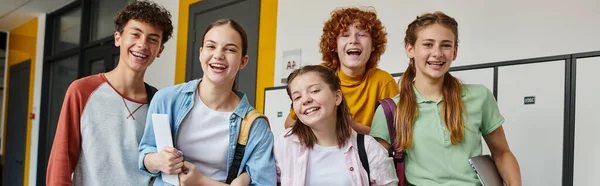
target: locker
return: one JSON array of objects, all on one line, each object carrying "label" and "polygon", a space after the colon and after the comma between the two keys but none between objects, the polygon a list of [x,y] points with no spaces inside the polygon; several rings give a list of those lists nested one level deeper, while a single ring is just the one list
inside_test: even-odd
[{"label": "locker", "polygon": [[509,145],[520,165],[523,185],[537,186],[560,185],[562,178],[564,122],[565,60],[556,61],[498,67],[498,102],[500,110],[505,118],[504,128]]},{"label": "locker", "polygon": [[577,59],[576,76],[575,118],[574,157],[573,185],[577,186],[598,185],[597,176],[600,175],[600,149],[598,143],[600,140],[600,135],[597,134],[600,129],[600,122],[594,117],[598,115],[600,100],[596,97],[600,91],[600,83],[597,82],[597,74],[600,67],[600,57]]}]

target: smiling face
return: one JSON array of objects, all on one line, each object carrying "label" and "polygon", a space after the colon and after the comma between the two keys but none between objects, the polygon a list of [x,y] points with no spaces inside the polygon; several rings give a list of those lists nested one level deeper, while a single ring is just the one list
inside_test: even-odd
[{"label": "smiling face", "polygon": [[239,70],[244,68],[248,61],[248,56],[242,56],[242,38],[240,34],[228,24],[223,24],[225,25],[214,26],[205,34],[202,48],[200,48],[200,61],[202,69],[204,73],[203,79],[205,79],[217,85],[225,85],[233,83]]},{"label": "smiling face", "polygon": [[137,72],[144,72],[147,68],[153,62],[155,58],[159,57],[164,47],[161,43],[162,39],[162,30],[149,24],[135,20],[130,20],[125,26],[122,33],[118,31],[114,33],[115,45],[120,48],[119,66],[125,66],[130,69]]},{"label": "smiling face", "polygon": [[[309,72],[297,76],[288,86],[291,93],[290,95],[292,100],[294,112],[296,113],[299,120],[306,125],[312,128],[318,127],[319,123],[323,123],[325,121],[335,121],[337,106],[342,102],[342,95],[341,90],[331,90],[330,86],[326,84],[318,73],[314,72]],[[335,122],[331,122],[330,125],[335,125]]]},{"label": "smiling face", "polygon": [[426,78],[431,80],[438,81],[443,80],[444,75],[449,69],[452,63],[456,58],[458,49],[456,43],[456,36],[451,30],[439,24],[434,24],[421,29],[417,34],[417,38],[414,45],[407,45],[406,50],[409,57],[414,59],[414,63],[416,70],[416,77]]},{"label": "smiling face", "polygon": [[364,71],[369,60],[372,51],[373,51],[371,34],[370,36],[368,29],[362,30],[358,29],[358,23],[355,23],[348,27],[346,31],[339,34],[337,38],[337,51],[339,58],[342,70],[346,71],[348,69],[354,71]]}]

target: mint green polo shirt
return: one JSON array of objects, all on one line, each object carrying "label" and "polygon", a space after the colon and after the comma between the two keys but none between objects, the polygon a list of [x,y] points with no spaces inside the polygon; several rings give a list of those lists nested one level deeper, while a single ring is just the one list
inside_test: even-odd
[{"label": "mint green polo shirt", "polygon": [[[444,123],[441,113],[443,104],[441,100],[437,102],[429,100],[414,89],[418,106],[418,115],[413,126],[413,144],[406,152],[408,156],[405,160],[406,176],[410,184],[431,186],[436,185],[444,186],[467,185],[481,185],[468,161],[470,157],[482,155],[482,137],[494,131],[503,124],[504,118],[500,113],[495,99],[492,93],[484,85],[463,84],[462,98],[466,111],[464,137],[460,143],[452,145],[449,132]],[[373,120],[370,135],[384,140],[390,143],[387,122],[382,108],[378,106]],[[399,94],[392,99],[398,104]]]}]

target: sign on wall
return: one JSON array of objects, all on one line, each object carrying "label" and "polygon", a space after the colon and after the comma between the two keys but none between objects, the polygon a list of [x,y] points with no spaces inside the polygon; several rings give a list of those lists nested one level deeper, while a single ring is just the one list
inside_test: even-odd
[{"label": "sign on wall", "polygon": [[287,78],[294,70],[298,69],[302,66],[301,63],[301,49],[293,49],[291,50],[287,50],[283,52],[283,60],[281,61],[282,65],[279,65],[282,67],[281,70],[282,77],[280,82],[285,84],[287,82]]}]

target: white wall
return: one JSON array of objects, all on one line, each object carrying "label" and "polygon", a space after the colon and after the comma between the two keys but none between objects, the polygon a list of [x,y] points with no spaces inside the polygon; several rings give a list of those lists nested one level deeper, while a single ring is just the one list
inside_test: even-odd
[{"label": "white wall", "polygon": [[172,17],[173,31],[172,38],[165,44],[164,49],[162,53],[159,58],[156,58],[152,65],[148,68],[145,77],[145,81],[159,89],[174,85],[176,54],[177,40],[178,24],[179,4],[179,0],[152,0],[155,2],[165,7],[170,12]]},{"label": "white wall", "polygon": [[454,1],[435,0],[425,1],[404,1],[382,0],[378,1],[358,0],[330,0],[326,1],[308,0],[301,1],[293,0],[279,0],[278,8],[276,61],[274,86],[279,86],[281,77],[280,66],[283,51],[299,48],[304,52],[301,57],[304,64],[317,64],[321,62],[318,45],[324,22],[329,18],[331,11],[338,7],[351,6],[373,6],[376,10],[388,33],[387,52],[382,56],[379,67],[391,73],[403,72],[407,65],[408,60],[405,54],[403,40],[406,27],[418,14],[439,10],[457,19],[459,26],[459,52],[458,57],[453,66],[467,65],[564,54],[600,50],[600,45],[596,44],[600,39],[600,24],[592,20],[600,20],[600,0],[579,0],[573,1],[549,0],[535,0],[523,1],[515,0],[493,1],[468,1],[464,0]]}]

